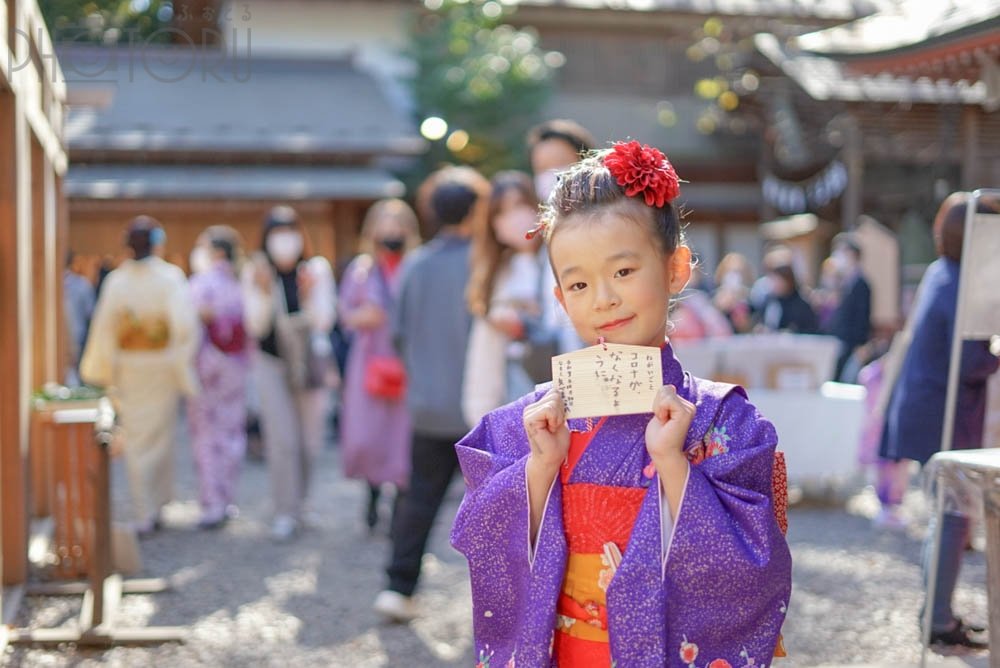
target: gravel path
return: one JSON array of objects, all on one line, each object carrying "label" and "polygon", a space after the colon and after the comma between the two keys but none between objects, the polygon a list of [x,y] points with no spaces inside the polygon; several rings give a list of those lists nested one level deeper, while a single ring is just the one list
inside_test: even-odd
[{"label": "gravel path", "polygon": [[[314,509],[320,521],[291,545],[275,545],[267,539],[267,479],[264,464],[248,462],[240,485],[241,516],[218,533],[195,530],[197,511],[190,455],[178,452],[179,500],[166,509],[167,530],[141,544],[145,575],[172,577],[177,585],[170,593],[126,596],[119,619],[121,625],[184,625],[191,629],[187,643],[108,650],[9,648],[0,660],[4,665],[34,667],[49,666],[472,666],[469,589],[464,559],[447,545],[447,531],[461,495],[460,485],[454,486],[432,539],[421,596],[423,616],[407,627],[381,624],[369,607],[381,584],[388,543],[384,536],[369,537],[360,520],[364,486],[340,477],[335,447],[323,452],[316,478]],[[906,501],[916,527],[907,534],[874,531],[866,517],[872,512],[873,496],[867,491],[854,496],[845,508],[799,507],[790,511],[790,537],[794,558],[794,591],[784,632],[790,657],[778,666],[863,665],[900,666],[915,664],[920,655],[916,619],[920,603],[919,554],[924,507],[916,491]],[[957,597],[958,612],[980,622],[986,619],[985,558],[979,551],[968,553]],[[36,598],[21,606],[21,625],[50,626],[72,622],[79,609],[79,599]],[[981,654],[940,660],[933,665],[986,666],[986,658]],[[115,464],[115,495],[120,512],[124,511],[124,484],[119,462]]]}]

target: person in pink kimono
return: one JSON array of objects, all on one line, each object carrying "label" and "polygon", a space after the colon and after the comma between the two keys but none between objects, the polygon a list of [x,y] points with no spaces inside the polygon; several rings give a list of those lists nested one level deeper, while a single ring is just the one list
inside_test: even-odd
[{"label": "person in pink kimono", "polygon": [[400,266],[406,252],[419,244],[416,215],[406,203],[398,199],[387,199],[375,203],[368,211],[361,232],[361,254],[348,265],[342,279],[338,303],[341,326],[353,336],[345,367],[341,398],[340,439],[344,472],[347,477],[368,482],[368,500],[364,520],[372,532],[379,522],[379,502],[382,486],[390,484],[399,489],[405,487],[409,474],[410,421],[405,400],[405,384],[376,387],[372,375],[379,364],[403,368],[392,345],[391,316],[398,294]]},{"label": "person in pink kimono", "polygon": [[200,529],[220,528],[236,511],[234,503],[240,467],[246,448],[246,387],[249,369],[247,338],[243,322],[243,297],[237,271],[241,245],[237,231],[227,226],[212,226],[201,234],[191,255],[192,274],[190,281],[193,304],[202,322],[202,341],[196,360],[196,368],[203,390],[202,394],[188,401],[188,419],[199,484],[199,499],[201,507]]}]

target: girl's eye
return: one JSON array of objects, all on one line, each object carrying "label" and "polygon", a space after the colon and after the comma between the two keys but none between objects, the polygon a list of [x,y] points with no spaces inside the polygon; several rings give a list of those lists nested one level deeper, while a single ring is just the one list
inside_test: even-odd
[{"label": "girl's eye", "polygon": [[584,289],[586,286],[586,284],[582,282],[577,282],[570,285],[568,289],[571,291],[578,291]]},{"label": "girl's eye", "polygon": [[624,268],[619,270],[615,273],[615,277],[624,277],[634,273],[635,269],[631,268]]}]

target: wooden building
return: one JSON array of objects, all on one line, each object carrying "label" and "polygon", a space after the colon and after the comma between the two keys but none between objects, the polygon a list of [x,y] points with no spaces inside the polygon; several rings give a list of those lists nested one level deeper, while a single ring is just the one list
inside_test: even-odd
[{"label": "wooden building", "polygon": [[[67,240],[67,222],[63,188],[67,159],[62,131],[65,95],[65,84],[44,23],[34,0],[0,0],[0,155],[0,313],[4,314],[0,329],[0,560],[4,588],[23,584],[27,577],[29,417],[29,399],[33,389],[62,377],[67,339],[63,332],[62,277]],[[5,593],[0,598],[7,619],[12,597]]]},{"label": "wooden building", "polygon": [[269,208],[281,202],[294,206],[307,228],[314,250],[334,260],[355,253],[357,229],[367,207],[378,198],[404,195],[403,185],[388,171],[391,164],[424,151],[424,143],[405,114],[391,106],[373,79],[344,58],[259,56],[244,41],[232,40],[225,46],[178,44],[169,46],[123,45],[112,48],[67,48],[59,52],[69,80],[70,109],[66,131],[71,163],[66,185],[69,201],[70,247],[94,266],[101,257],[122,257],[124,231],[130,218],[143,213],[161,220],[167,233],[166,258],[184,267],[197,235],[211,224],[228,224],[240,231],[250,248],[258,248],[260,226]]},{"label": "wooden building", "polygon": [[[949,191],[1000,185],[1000,2],[995,1],[958,0],[950,3],[911,2],[841,26],[789,39],[763,33],[754,40],[765,60],[763,81],[755,100],[765,123],[772,128],[761,161],[769,172],[788,183],[804,183],[832,161],[842,161],[848,175],[842,206],[826,210],[846,227],[853,226],[864,213],[901,232],[908,214],[924,220],[924,233],[940,201]],[[903,233],[904,263],[930,259],[914,257]]]},{"label": "wooden building", "polygon": [[[638,3],[609,0],[520,0],[508,22],[536,32],[541,49],[561,53],[565,60],[557,75],[554,96],[539,118],[564,117],[578,120],[591,130],[599,144],[632,136],[666,150],[688,183],[682,190],[684,203],[690,211],[688,233],[704,264],[711,267],[726,250],[741,250],[756,261],[762,248],[756,229],[763,210],[756,168],[760,152],[759,128],[720,118],[715,100],[695,93],[699,82],[740,79],[746,67],[740,60],[753,52],[751,38],[754,33],[769,31],[786,37],[841,24],[875,12],[878,4],[869,0],[747,0],[736,3],[725,0],[650,0]],[[222,14],[228,18],[219,27],[225,40],[252,29],[254,50],[257,55],[292,54],[348,57],[388,91],[391,102],[408,113],[413,109],[402,81],[412,66],[405,54],[408,27],[424,4],[418,0],[245,0],[224,3]],[[696,55],[699,44],[707,50]]]}]

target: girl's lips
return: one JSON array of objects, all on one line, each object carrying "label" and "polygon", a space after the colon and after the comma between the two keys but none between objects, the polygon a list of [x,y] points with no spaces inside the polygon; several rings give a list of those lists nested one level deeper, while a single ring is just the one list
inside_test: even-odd
[{"label": "girl's lips", "polygon": [[629,316],[629,317],[609,322],[599,326],[598,329],[602,331],[614,330],[626,324],[632,320],[636,316]]}]

